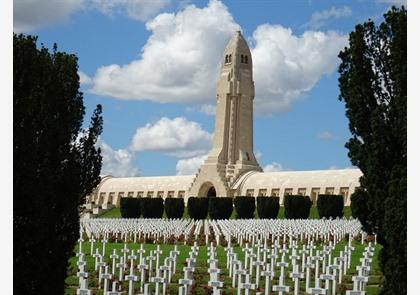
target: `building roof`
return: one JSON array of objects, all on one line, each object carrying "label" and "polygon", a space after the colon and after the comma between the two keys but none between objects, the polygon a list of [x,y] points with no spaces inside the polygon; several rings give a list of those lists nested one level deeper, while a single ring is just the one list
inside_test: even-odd
[{"label": "building roof", "polygon": [[245,192],[247,189],[264,188],[294,188],[299,187],[303,188],[314,187],[342,187],[359,186],[359,179],[362,174],[359,169],[334,169],[332,170],[295,171],[267,172],[249,172],[240,177],[233,187],[235,189],[240,188],[241,192]]},{"label": "building roof", "polygon": [[111,177],[103,180],[99,187],[99,192],[114,192],[143,191],[187,191],[189,187],[192,182],[194,175],[190,175],[188,176],[169,176],[147,177],[138,177],[116,178]]}]

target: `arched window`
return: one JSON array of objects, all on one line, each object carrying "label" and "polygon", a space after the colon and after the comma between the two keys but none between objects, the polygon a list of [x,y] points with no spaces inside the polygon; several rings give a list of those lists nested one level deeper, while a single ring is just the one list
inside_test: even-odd
[{"label": "arched window", "polygon": [[231,61],[231,54],[229,54],[228,62],[230,63]]},{"label": "arched window", "polygon": [[225,59],[225,63],[226,65],[229,61],[229,57],[230,56],[226,55]]},{"label": "arched window", "polygon": [[249,56],[245,55],[244,60],[245,60],[245,64],[248,64],[248,57]]},{"label": "arched window", "polygon": [[245,56],[241,55],[241,63],[244,63],[244,57]]}]

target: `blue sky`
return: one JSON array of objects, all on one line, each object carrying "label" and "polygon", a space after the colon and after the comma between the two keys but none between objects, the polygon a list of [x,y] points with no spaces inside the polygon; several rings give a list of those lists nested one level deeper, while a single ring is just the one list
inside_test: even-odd
[{"label": "blue sky", "polygon": [[256,93],[254,104],[254,149],[260,164],[266,171],[330,169],[351,167],[344,144],[350,136],[344,106],[338,99],[339,92],[337,79],[338,53],[346,44],[348,34],[356,24],[371,18],[377,22],[382,21],[382,15],[392,3],[398,5],[405,1],[380,0],[358,1],[246,1],[232,0],[228,1],[122,0],[58,0],[52,1],[32,0],[28,1],[14,1],[14,31],[39,35],[38,41],[50,48],[55,41],[60,50],[76,54],[79,59],[79,67],[88,122],[95,105],[99,103],[103,105],[104,129],[100,142],[104,157],[103,173],[117,176],[193,174],[210,148],[214,122],[215,83],[217,79],[219,61],[226,43],[235,30],[240,29],[249,43],[253,56]]}]

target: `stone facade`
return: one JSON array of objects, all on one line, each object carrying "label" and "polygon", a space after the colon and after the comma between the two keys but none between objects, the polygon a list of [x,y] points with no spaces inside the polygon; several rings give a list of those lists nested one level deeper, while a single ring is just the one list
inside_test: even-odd
[{"label": "stone facade", "polygon": [[226,47],[221,62],[221,70],[216,93],[216,112],[213,147],[208,156],[196,175],[191,176],[113,178],[112,176],[103,177],[102,181],[93,194],[89,197],[89,201],[98,204],[111,203],[118,206],[121,197],[178,197],[186,199],[191,196],[232,196],[248,195],[255,196],[283,196],[287,194],[300,194],[309,195],[315,201],[318,194],[343,194],[345,198],[345,206],[350,204],[350,196],[359,185],[359,178],[362,174],[358,169],[303,171],[264,173],[256,160],[253,150],[253,110],[254,88],[252,60],[251,53],[247,44],[240,32],[236,32]]}]

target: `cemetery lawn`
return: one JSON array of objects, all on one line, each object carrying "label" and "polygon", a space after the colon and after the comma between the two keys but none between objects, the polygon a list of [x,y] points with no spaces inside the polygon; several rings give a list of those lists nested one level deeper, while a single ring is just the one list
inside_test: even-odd
[{"label": "cemetery lawn", "polygon": [[[191,290],[191,294],[195,295],[202,294],[204,295],[211,294],[211,290],[206,286],[209,279],[209,274],[207,273],[208,265],[206,261],[207,257],[207,246],[200,246],[198,253],[196,270],[194,273],[195,287]],[[345,294],[345,290],[352,290],[352,284],[351,277],[356,274],[356,265],[358,265],[366,244],[362,245],[356,240],[352,244],[355,248],[352,256],[351,267],[347,275],[344,275],[342,284],[337,286],[337,294]],[[375,248],[375,253],[373,257],[372,266],[366,290],[369,295],[379,294],[380,287],[382,276],[379,269],[378,260],[378,253],[382,246],[378,245]],[[87,270],[89,274],[89,288],[93,289],[93,294],[104,294],[98,288],[98,273],[94,269],[94,259],[90,254],[91,242],[84,242],[82,245],[82,251],[86,254]],[[191,246],[187,245],[179,244],[178,247],[180,254],[177,259],[177,270],[168,289],[168,294],[173,295],[178,293],[178,281],[182,276],[182,268],[186,265],[185,261]],[[226,255],[223,246],[217,246],[217,255],[219,262],[219,266],[222,270],[220,280],[224,282],[223,294],[236,294],[237,291],[231,287],[231,280],[226,269]],[[76,277],[77,267],[77,259],[75,256],[69,259],[68,277],[65,282],[66,286],[65,294],[76,294],[76,290],[78,285],[78,278]],[[105,261],[110,265],[112,264],[110,257],[113,249],[117,249],[117,253],[121,254],[120,250],[124,247],[124,243],[118,242],[109,242],[106,247]],[[169,256],[169,251],[174,249],[174,245],[161,244],[160,247],[163,252],[160,259],[160,263],[163,263],[164,257]],[[344,249],[347,242],[343,241],[338,243],[336,248],[333,252],[333,257],[339,256],[339,251]],[[156,244],[144,244],[145,255],[149,255],[149,251],[156,249]],[[244,260],[244,253],[237,244],[235,250],[239,259]],[[139,243],[127,243],[129,249],[139,249]],[[93,249],[98,248],[100,253],[102,250],[102,242],[95,242]],[[291,269],[287,269],[287,275],[286,284],[293,286],[293,283],[288,275]],[[274,282],[277,282],[279,273],[277,269]],[[305,282],[301,280],[301,290],[303,290]],[[124,289],[127,290],[128,283],[124,282]],[[260,288],[263,292],[264,283],[263,282]],[[75,254],[78,250],[78,244],[75,248]],[[135,285],[138,291],[138,281]],[[317,249],[321,249],[319,243]]]},{"label": "cemetery lawn", "polygon": [[[100,218],[121,218],[121,216],[119,208],[113,208],[111,209],[106,211],[97,217]],[[317,208],[314,206],[312,207],[311,207],[309,219],[319,219]],[[351,207],[346,205],[343,209],[344,213],[344,217],[348,218],[351,217]],[[277,218],[283,219],[284,217],[285,211],[284,207],[280,207],[279,213]],[[185,207],[183,218],[189,218],[188,213],[188,209],[186,208]],[[236,213],[234,209],[231,216],[231,220],[232,219],[236,218]],[[254,216],[258,216],[257,212],[255,212]],[[165,219],[166,215],[164,212],[163,219],[164,217]]]}]

